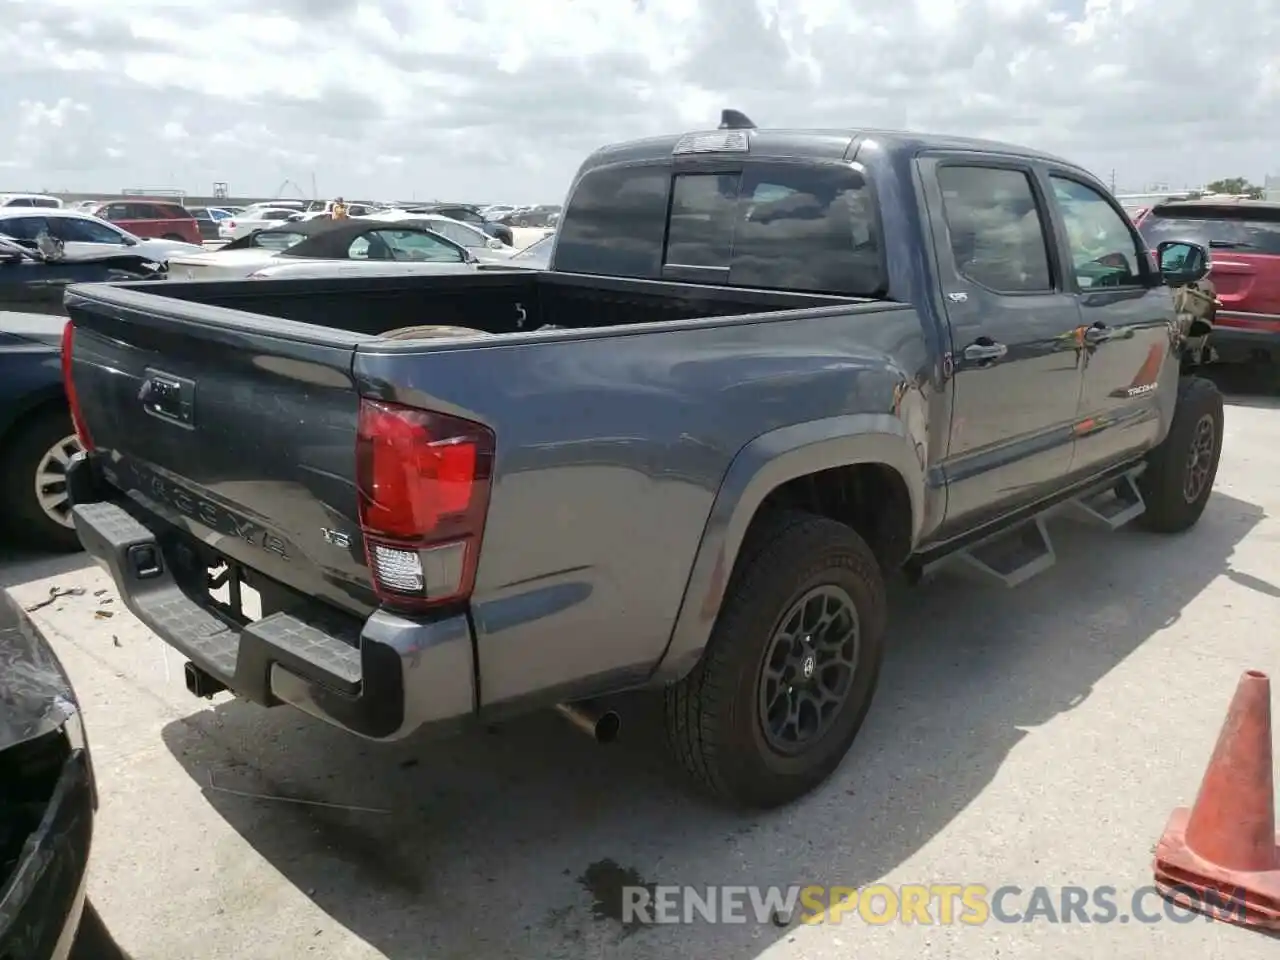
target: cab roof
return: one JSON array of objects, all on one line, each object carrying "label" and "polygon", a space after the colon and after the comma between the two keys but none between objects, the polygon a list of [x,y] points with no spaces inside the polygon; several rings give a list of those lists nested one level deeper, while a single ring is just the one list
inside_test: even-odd
[{"label": "cab roof", "polygon": [[1079,165],[1058,156],[1017,145],[991,140],[907,131],[872,128],[793,128],[765,129],[751,128],[727,131],[723,128],[640,139],[601,147],[584,162],[582,170],[620,163],[669,161],[678,144],[686,137],[731,132],[746,133],[749,137],[749,156],[754,159],[806,159],[835,161],[852,158],[862,144],[872,140],[885,152],[914,154],[929,150],[941,150],[996,153],[1007,156],[1046,161],[1078,169]]}]

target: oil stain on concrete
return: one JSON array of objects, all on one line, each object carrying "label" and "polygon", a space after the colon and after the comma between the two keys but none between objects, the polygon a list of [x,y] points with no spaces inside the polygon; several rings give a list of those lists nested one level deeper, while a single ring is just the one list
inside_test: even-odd
[{"label": "oil stain on concrete", "polygon": [[639,919],[625,917],[624,912],[624,889],[640,887],[645,888],[652,899],[656,885],[648,882],[633,868],[621,866],[611,859],[606,858],[590,864],[578,879],[579,884],[593,897],[592,913],[597,920],[613,920],[622,927],[624,936],[629,936],[639,931],[645,925]]}]

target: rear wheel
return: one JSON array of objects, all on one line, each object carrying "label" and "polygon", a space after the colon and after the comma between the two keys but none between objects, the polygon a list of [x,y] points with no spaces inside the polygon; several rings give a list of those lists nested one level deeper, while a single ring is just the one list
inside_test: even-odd
[{"label": "rear wheel", "polygon": [[1140,525],[1155,532],[1171,533],[1184,531],[1194,525],[1203,513],[1213,487],[1221,453],[1224,421],[1222,395],[1212,381],[1199,377],[1187,377],[1180,381],[1175,412],[1168,435],[1148,457],[1148,467],[1137,480],[1148,509],[1137,519]]},{"label": "rear wheel", "polygon": [[666,726],[672,750],[689,773],[715,796],[736,806],[773,808],[804,796],[830,776],[847,753],[869,709],[879,673],[886,613],[884,584],[877,560],[865,543],[851,528],[823,517],[789,511],[771,517],[748,539],[705,653],[694,671],[666,691]]},{"label": "rear wheel", "polygon": [[180,235],[171,233],[165,235],[161,238],[169,241],[186,242],[184,238]]},{"label": "rear wheel", "polygon": [[19,428],[6,443],[0,458],[3,465],[0,484],[11,532],[33,547],[71,553],[81,549],[71,516],[66,474],[71,457],[82,449],[77,439],[68,413],[64,410],[51,410],[37,415]]}]

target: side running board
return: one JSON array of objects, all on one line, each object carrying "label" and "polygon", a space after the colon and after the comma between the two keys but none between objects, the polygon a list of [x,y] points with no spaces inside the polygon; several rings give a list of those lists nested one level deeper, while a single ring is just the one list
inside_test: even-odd
[{"label": "side running board", "polygon": [[1017,586],[1052,567],[1058,559],[1045,521],[1059,513],[1113,531],[1127,524],[1142,514],[1147,508],[1135,480],[1143,472],[1140,466],[1116,480],[1087,490],[1068,500],[1058,503],[1032,518],[938,559],[920,569],[919,576],[923,577],[946,565],[957,564],[987,580],[1008,588]]}]

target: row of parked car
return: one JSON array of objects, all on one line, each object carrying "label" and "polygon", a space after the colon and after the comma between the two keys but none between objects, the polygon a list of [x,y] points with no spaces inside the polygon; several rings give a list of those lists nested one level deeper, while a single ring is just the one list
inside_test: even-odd
[{"label": "row of parked car", "polygon": [[[35,194],[4,194],[0,196],[0,213],[28,213],[64,210],[103,220],[137,237],[193,244],[234,240],[264,227],[330,216],[334,201],[271,200],[245,206],[185,206],[172,198],[122,198],[105,201],[83,201],[66,208],[58,197]],[[405,216],[438,216],[469,225],[476,231],[510,246],[515,242],[512,227],[553,227],[558,214],[556,207],[506,208],[481,208],[466,204],[393,204],[358,201],[346,204],[350,216],[396,213]]]}]

